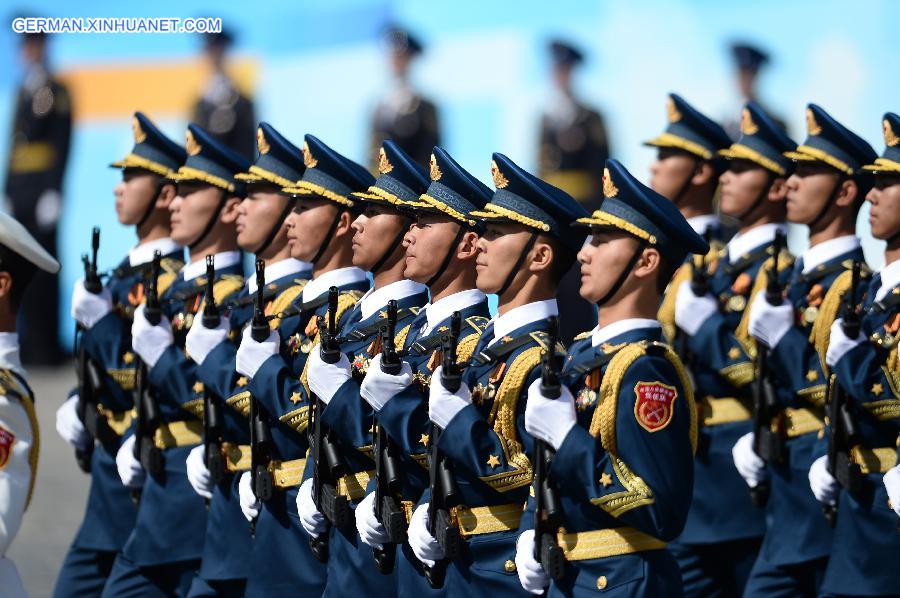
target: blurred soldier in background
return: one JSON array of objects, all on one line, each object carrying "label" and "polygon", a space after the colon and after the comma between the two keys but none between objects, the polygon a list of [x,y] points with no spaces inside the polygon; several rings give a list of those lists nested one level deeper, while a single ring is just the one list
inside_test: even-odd
[{"label": "blurred soldier in background", "polygon": [[[25,34],[22,38],[21,50],[24,78],[18,90],[12,129],[13,135],[5,186],[7,208],[51,255],[56,255],[57,222],[61,211],[61,190],[68,155],[71,129],[71,103],[67,89],[51,75],[47,62],[47,40],[45,34]],[[61,362],[63,353],[58,343],[58,276],[42,269],[36,273],[23,298],[20,320],[22,361],[26,364],[52,365]]]},{"label": "blurred soldier in background", "polygon": [[219,33],[212,33],[204,36],[204,55],[209,62],[212,73],[202,94],[195,104],[190,121],[196,123],[209,132],[219,141],[251,160],[255,158],[256,148],[256,119],[253,101],[240,93],[235,83],[226,72],[226,54],[234,39],[233,34],[224,29]]},{"label": "blurred soldier in background", "polygon": [[736,107],[724,120],[723,126],[731,139],[736,141],[741,136],[741,107],[748,102],[753,102],[761,106],[764,110],[781,129],[788,132],[784,121],[779,116],[774,116],[765,103],[759,101],[757,87],[759,72],[771,61],[768,53],[756,46],[746,43],[733,43],[730,48],[736,71],[736,81],[740,107]]},{"label": "blurred soldier in background", "polygon": [[385,139],[394,140],[417,164],[428,166],[432,148],[440,143],[439,126],[436,106],[413,89],[409,80],[410,67],[414,59],[424,50],[419,40],[400,27],[392,26],[386,30],[386,39],[393,78],[389,89],[379,101],[373,117],[370,150],[370,170],[377,173],[379,161],[379,151]]}]

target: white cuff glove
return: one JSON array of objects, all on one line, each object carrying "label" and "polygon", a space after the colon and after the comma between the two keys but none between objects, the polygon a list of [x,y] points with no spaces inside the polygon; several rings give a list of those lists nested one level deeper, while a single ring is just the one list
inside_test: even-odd
[{"label": "white cuff glove", "polygon": [[134,455],[134,447],[136,438],[133,434],[123,442],[118,451],[116,457],[116,464],[120,478],[125,486],[131,488],[139,488],[143,486],[146,475],[139,461]]},{"label": "white cuff glove", "polygon": [[517,573],[521,586],[531,594],[542,595],[549,584],[549,579],[541,565],[534,557],[534,530],[526,530],[517,538],[515,561]]},{"label": "white cuff glove", "polygon": [[77,413],[77,408],[79,397],[77,394],[67,399],[59,408],[56,413],[56,430],[61,438],[76,449],[81,450],[85,450],[92,442],[92,438],[85,428]]},{"label": "white cuff glove", "polygon": [[808,473],[809,484],[816,499],[823,504],[832,505],[836,504],[840,489],[836,479],[827,471],[827,456],[821,456],[813,462]]},{"label": "white cuff glove", "polygon": [[794,308],[789,302],[783,301],[781,305],[773,306],[768,303],[764,293],[758,293],[751,304],[749,320],[749,333],[770,348],[775,348],[785,334],[790,330],[794,323]]},{"label": "white cuff glove", "polygon": [[322,360],[319,349],[315,347],[308,357],[308,384],[311,391],[327,405],[342,385],[351,378],[350,363],[346,355],[342,353],[338,362],[330,364]]},{"label": "white cuff glove", "polygon": [[830,330],[830,334],[829,345],[826,354],[826,364],[830,367],[834,367],[843,356],[857,346],[865,342],[866,338],[860,333],[855,339],[851,339],[845,335],[842,325],[843,321],[841,317],[832,323]]},{"label": "white cuff glove", "polygon": [[278,354],[280,340],[278,334],[272,330],[264,342],[257,342],[252,337],[251,326],[247,326],[243,331],[241,343],[237,351],[235,369],[240,374],[253,378],[264,362],[272,356]]},{"label": "white cuff glove", "polygon": [[241,476],[238,483],[239,503],[243,514],[247,521],[251,522],[258,517],[261,504],[254,494],[251,485],[251,476],[249,472],[244,472]]},{"label": "white cuff glove", "polygon": [[382,355],[378,354],[371,360],[365,377],[361,385],[360,392],[361,397],[366,400],[375,411],[380,411],[387,402],[406,388],[411,384],[413,377],[411,366],[407,362],[402,361],[400,374],[394,375],[384,373],[381,368]]},{"label": "white cuff glove", "polygon": [[736,468],[741,476],[750,488],[754,488],[767,477],[765,462],[756,453],[753,448],[754,438],[754,433],[750,432],[739,438],[732,449],[732,455]]},{"label": "white cuff glove", "polygon": [[370,492],[360,501],[355,511],[356,526],[361,540],[369,546],[376,549],[379,549],[390,539],[384,527],[376,518],[374,510],[375,502],[375,492]]},{"label": "white cuff glove", "polygon": [[307,479],[299,488],[296,500],[296,504],[301,523],[303,527],[309,535],[315,537],[325,532],[328,528],[328,522],[325,516],[316,507],[312,495],[313,479]]},{"label": "white cuff glove", "polygon": [[213,487],[210,472],[206,467],[204,455],[204,447],[202,444],[192,449],[186,459],[186,472],[189,482],[197,494],[206,499],[211,499]]},{"label": "white cuff glove", "polygon": [[132,328],[132,346],[134,350],[141,358],[150,370],[152,369],[168,346],[172,345],[174,341],[169,320],[163,315],[159,324],[154,326],[149,323],[144,314],[146,307],[142,305],[135,310]]},{"label": "white cuff glove", "polygon": [[202,365],[208,355],[222,342],[226,340],[228,334],[229,326],[228,321],[224,318],[221,319],[219,325],[214,328],[206,328],[202,322],[202,317],[196,317],[186,337],[185,347],[190,358],[198,365]]},{"label": "white cuff glove", "polygon": [[442,428],[446,428],[454,417],[463,409],[471,403],[471,394],[466,384],[462,383],[456,393],[452,393],[445,388],[441,381],[442,366],[438,366],[432,374],[429,390],[429,419]]},{"label": "white cuff glove", "polygon": [[84,279],[79,279],[74,285],[72,294],[71,313],[72,317],[87,330],[112,310],[112,298],[109,290],[105,288],[98,294],[91,293],[84,287]]},{"label": "white cuff glove", "polygon": [[561,385],[561,395],[556,399],[550,399],[543,396],[540,388],[541,380],[537,379],[529,386],[525,414],[525,427],[528,432],[537,438],[546,442],[556,450],[560,447],[568,433],[576,423],[576,413],[573,396],[567,387]]},{"label": "white cuff glove", "polygon": [[690,282],[685,281],[680,286],[677,292],[675,306],[675,322],[677,326],[690,336],[694,336],[706,320],[718,311],[718,302],[710,295],[696,296],[690,286]]},{"label": "white cuff glove", "polygon": [[433,567],[436,561],[444,558],[444,552],[434,537],[429,533],[427,528],[428,522],[428,502],[418,506],[413,513],[408,530],[408,543],[418,560],[429,567]]},{"label": "white cuff glove", "polygon": [[900,464],[887,471],[883,477],[883,483],[886,489],[888,495],[890,506],[895,513],[900,517]]}]

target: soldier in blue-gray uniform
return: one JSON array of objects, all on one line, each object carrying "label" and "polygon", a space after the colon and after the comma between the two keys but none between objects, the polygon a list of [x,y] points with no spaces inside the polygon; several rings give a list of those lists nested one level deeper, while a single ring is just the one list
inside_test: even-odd
[{"label": "soldier in blue-gray uniform", "polygon": [[[782,152],[796,149],[796,144],[752,101],[743,108],[740,140],[719,153],[728,159],[728,169],[720,178],[720,210],[738,221],[741,228],[703,271],[706,282],[701,282],[696,292],[689,280],[669,290],[676,295],[674,319],[692,361],[691,367],[699,410],[699,431],[692,504],[684,532],[668,547],[679,563],[687,596],[741,596],[765,531],[764,512],[752,503],[746,485],[735,468],[730,450],[738,439],[751,430],[755,345],[742,322],[754,283],[765,288],[765,276],[771,269],[775,234],[784,233],[786,183],[794,164]],[[792,262],[785,252],[778,257],[780,278],[786,279]]]},{"label": "soldier in blue-gray uniform", "polygon": [[795,173],[787,180],[787,221],[808,227],[810,246],[796,261],[790,276],[785,300],[773,306],[760,291],[750,300],[748,332],[768,348],[767,368],[777,390],[777,414],[772,420],[772,430],[778,438],[774,457],[767,465],[755,452],[753,431],[737,441],[732,453],[739,472],[752,488],[768,477],[771,492],[766,507],[766,535],[746,588],[747,596],[812,594],[818,591],[831,547],[832,533],[809,486],[806,476],[814,458],[814,446],[824,427],[824,406],[827,384],[822,347],[827,346],[831,324],[837,316],[842,296],[849,286],[851,263],[864,260],[859,240],[854,234],[858,210],[871,186],[870,176],[861,166],[872,163],[876,156],[873,148],[813,103],[806,110],[808,137],[802,145],[784,155],[796,161]]},{"label": "soldier in blue-gray uniform", "polygon": [[[135,227],[138,243],[110,274],[100,294],[88,293],[83,279],[76,282],[73,292],[72,315],[82,328],[80,343],[102,376],[102,388],[94,389],[96,404],[79,406],[78,390],[57,410],[57,429],[61,437],[78,450],[90,455],[91,486],[84,519],[63,564],[55,589],[55,596],[99,596],[117,553],[122,549],[134,525],[136,512],[128,489],[122,485],[116,467],[115,457],[124,435],[132,426],[137,361],[131,347],[131,318],[143,295],[143,283],[155,251],[161,251],[163,270],[174,273],[183,267],[183,248],[170,238],[169,205],[175,196],[175,184],[166,178],[182,165],[186,156],[183,148],[169,139],[142,112],[135,112],[132,122],[134,145],[131,152],[110,166],[122,169],[122,179],[114,188],[116,210],[120,224]],[[91,437],[79,415],[81,408],[97,410],[101,421],[96,438]]]},{"label": "soldier in blue-gray uniform", "polygon": [[[468,363],[479,337],[490,318],[485,294],[476,288],[475,262],[479,252],[477,245],[483,227],[469,214],[484,207],[492,197],[489,188],[463,169],[441,147],[434,147],[431,159],[434,177],[425,193],[408,207],[416,216],[416,222],[406,235],[406,261],[404,277],[429,286],[431,300],[418,314],[404,333],[402,370],[397,376],[382,372],[380,355],[372,359],[359,393],[375,410],[377,423],[401,449],[402,501],[410,506],[415,505],[429,484],[429,466],[427,462],[432,427],[427,414],[427,395],[431,377],[441,358],[441,340],[450,328],[454,311],[460,313],[460,331],[457,354],[459,363]],[[356,510],[357,529],[363,542],[375,548],[381,548],[388,539],[384,525],[374,516],[375,494],[373,482]],[[398,558],[398,584],[403,594],[410,595],[429,591],[421,565],[407,545],[402,546],[403,555]]]},{"label": "soldier in blue-gray uniform", "polygon": [[[102,595],[113,596],[185,595],[200,564],[206,527],[206,512],[203,499],[194,492],[187,478],[185,461],[192,448],[201,442],[205,387],[197,377],[197,365],[184,354],[185,337],[200,307],[207,284],[212,284],[216,304],[225,303],[243,287],[241,256],[237,246],[235,224],[244,188],[233,176],[250,168],[247,161],[218,142],[197,125],[189,125],[186,135],[187,161],[172,177],[177,183],[177,194],[170,206],[173,240],[188,247],[190,260],[160,296],[162,318],[155,326],[144,316],[145,306],[135,309],[131,332],[133,350],[144,363],[150,395],[159,412],[159,424],[152,436],[142,436],[141,442],[151,442],[162,453],[160,471],[146,471],[157,464],[140,462],[134,455],[135,436],[130,436],[118,451],[117,464],[124,484],[143,487],[135,527],[118,558]],[[212,254],[216,272],[216,281],[205,280],[205,257]]]},{"label": "soldier in blue-gray uniform", "polygon": [[320,597],[325,585],[326,567],[311,553],[308,535],[301,525],[296,512],[296,497],[307,459],[310,395],[303,378],[308,355],[318,349],[318,318],[327,316],[329,288],[335,286],[339,291],[335,322],[340,332],[353,307],[369,286],[364,271],[352,265],[352,224],[356,204],[350,194],[369,188],[374,179],[364,168],[339,154],[312,135],[306,135],[303,150],[305,169],[302,177],[281,191],[293,198],[293,213],[287,218],[289,248],[293,257],[313,264],[312,280],[305,285],[295,305],[299,311],[292,328],[283,325],[279,335],[272,334],[265,342],[257,342],[245,332],[236,356],[236,371],[249,378],[245,396],[257,402],[268,415],[273,445],[271,469],[275,487],[272,497],[263,502],[256,498],[250,486],[251,475],[243,474],[239,484],[241,507],[248,521],[256,520],[256,534],[250,560],[247,596],[295,595]]},{"label": "soldier in blue-gray uniform", "polygon": [[[217,483],[206,465],[205,445],[194,447],[187,459],[187,476],[196,492],[210,501],[206,535],[201,568],[189,596],[243,596],[250,569],[251,535],[239,504],[237,486],[240,473],[249,469],[250,445],[249,402],[247,398],[248,378],[238,373],[235,366],[237,343],[228,338],[230,330],[239,331],[252,320],[258,280],[254,276],[248,278],[242,290],[233,299],[218,307],[225,315],[216,328],[208,328],[196,317],[186,338],[188,356],[198,365],[197,376],[222,412],[220,447],[225,467]],[[237,228],[237,243],[242,250],[253,253],[265,263],[264,311],[270,315],[269,326],[285,338],[297,327],[297,315],[280,316],[296,302],[311,274],[311,264],[290,257],[285,220],[295,203],[280,192],[282,188],[300,179],[304,170],[303,153],[267,123],[260,123],[257,133],[259,157],[248,172],[235,175],[236,179],[246,182],[247,195],[238,207]]]},{"label": "soldier in blue-gray uniform", "polygon": [[604,184],[605,202],[590,216],[577,220],[592,233],[578,255],[582,271],[582,296],[600,306],[598,326],[574,342],[562,367],[559,399],[546,397],[540,380],[530,384],[524,420],[527,431],[556,451],[548,467],[549,484],[555,489],[559,505],[558,519],[551,529],[543,530],[563,553],[562,571],[551,582],[535,554],[535,502],[531,498],[517,545],[516,562],[522,586],[531,593],[570,596],[593,595],[598,591],[624,596],[681,596],[681,579],[675,559],[664,548],[684,527],[691,499],[697,420],[691,384],[677,354],[665,343],[660,323],[655,318],[659,298],[676,268],[688,254],[705,254],[709,247],[666,198],[641,184],[615,160],[607,161]]},{"label": "soldier in blue-gray uniform", "polygon": [[[374,288],[363,296],[348,316],[341,335],[340,360],[333,364],[325,363],[318,350],[310,353],[307,375],[309,389],[325,404],[321,420],[335,437],[335,443],[346,472],[337,482],[337,490],[354,511],[365,494],[365,490],[374,473],[373,451],[374,411],[360,396],[360,385],[374,357],[381,352],[382,339],[380,328],[388,320],[387,305],[389,300],[397,300],[397,310],[395,346],[402,346],[404,332],[428,300],[427,287],[404,277],[405,263],[404,237],[413,219],[402,207],[418,199],[428,186],[427,173],[394,143],[385,141],[379,159],[380,175],[368,190],[352,194],[353,200],[361,203],[363,210],[354,222],[353,264],[373,274]],[[326,518],[317,508],[312,492],[312,462],[308,460],[305,478],[297,496],[297,509],[304,528],[313,536],[328,532],[329,551],[326,596],[387,593],[392,596],[396,591],[396,575],[382,575],[376,567],[371,547],[361,541],[351,517],[345,526],[333,526],[326,531]]]},{"label": "soldier in blue-gray uniform", "polygon": [[[568,271],[584,238],[568,224],[588,213],[570,195],[528,173],[503,154],[495,153],[490,167],[496,189],[489,203],[469,215],[483,222],[484,232],[479,242],[480,255],[476,259],[477,288],[498,296],[498,313],[481,334],[458,391],[452,392],[441,383],[441,366],[432,373],[428,404],[428,418],[443,430],[437,447],[453,467],[461,501],[452,514],[463,541],[460,553],[447,564],[445,594],[455,596],[478,594],[514,595],[522,592],[515,575],[515,538],[533,474],[531,461],[532,437],[524,428],[525,395],[528,384],[537,377],[541,353],[550,348],[549,318],[558,314],[555,297],[561,277]],[[448,556],[429,530],[429,492],[425,493],[412,515],[408,535],[410,548],[421,562],[431,568]]]},{"label": "soldier in blue-gray uniform", "polygon": [[[834,401],[838,391],[844,393],[846,406],[857,430],[844,447],[836,445],[835,449],[849,452],[849,463],[835,462],[832,467],[845,467],[845,472],[829,471],[828,457],[824,454],[814,461],[809,473],[810,486],[819,502],[838,507],[830,558],[821,590],[824,595],[888,596],[898,593],[897,572],[900,562],[900,533],[896,532],[897,520],[891,509],[900,510],[896,495],[892,496],[885,486],[891,483],[886,473],[897,468],[897,440],[900,436],[900,372],[897,343],[900,326],[900,146],[900,115],[889,113],[883,116],[885,151],[874,163],[862,167],[875,175],[874,185],[867,198],[871,204],[869,220],[873,237],[886,242],[885,265],[872,279],[860,309],[861,328],[857,338],[849,338],[842,317],[835,320],[831,327],[825,362],[833,374],[831,396]],[[851,480],[856,476],[858,486],[842,487],[834,477]],[[829,443],[835,440],[828,434]]]}]

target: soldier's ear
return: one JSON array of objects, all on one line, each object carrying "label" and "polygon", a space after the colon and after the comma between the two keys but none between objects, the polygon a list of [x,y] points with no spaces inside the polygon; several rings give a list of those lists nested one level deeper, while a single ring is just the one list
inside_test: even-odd
[{"label": "soldier's ear", "polygon": [[230,196],[226,201],[220,213],[220,221],[226,224],[231,224],[235,223],[239,213],[238,209],[242,199],[236,196]]},{"label": "soldier's ear", "polygon": [[172,201],[175,197],[177,192],[175,183],[164,184],[161,188],[156,200],[155,208],[159,209],[168,210]]},{"label": "soldier's ear", "polygon": [[718,174],[712,162],[708,160],[705,160],[698,163],[692,177],[692,184],[696,186],[701,186],[709,183],[710,181],[718,183]]},{"label": "soldier's ear", "polygon": [[662,257],[658,249],[654,247],[648,247],[643,250],[641,257],[638,260],[633,269],[633,274],[640,279],[655,279],[661,266]]},{"label": "soldier's ear", "polygon": [[773,202],[782,202],[786,199],[787,189],[787,180],[784,178],[776,178],[770,186],[767,196],[767,200]]},{"label": "soldier's ear", "polygon": [[11,297],[13,285],[13,280],[11,274],[5,271],[0,271],[0,301],[9,301]]},{"label": "soldier's ear", "polygon": [[457,248],[457,258],[460,260],[466,260],[475,259],[479,252],[478,246],[479,236],[473,231],[468,231],[463,234]]},{"label": "soldier's ear", "polygon": [[538,273],[549,269],[555,257],[554,248],[548,243],[539,238],[535,243],[532,251],[532,255],[529,261],[529,270],[533,273]]},{"label": "soldier's ear", "polygon": [[835,202],[838,206],[843,207],[851,206],[855,205],[860,189],[856,181],[848,178],[842,182],[840,191],[837,195]]}]

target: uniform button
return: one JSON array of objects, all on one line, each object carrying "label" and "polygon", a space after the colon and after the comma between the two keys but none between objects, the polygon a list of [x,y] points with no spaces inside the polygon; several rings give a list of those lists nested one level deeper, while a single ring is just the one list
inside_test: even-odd
[{"label": "uniform button", "polygon": [[514,561],[512,560],[506,560],[504,564],[504,568],[506,572],[511,573],[516,571],[516,565]]},{"label": "uniform button", "polygon": [[603,590],[607,587],[608,581],[606,577],[607,576],[600,576],[597,580],[597,586],[598,590]]}]

